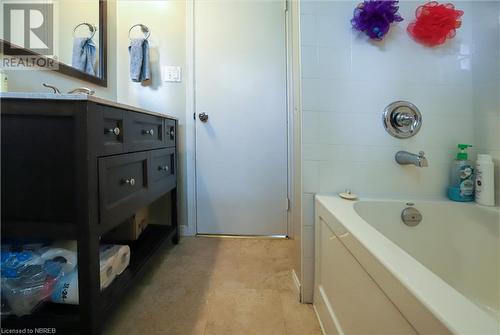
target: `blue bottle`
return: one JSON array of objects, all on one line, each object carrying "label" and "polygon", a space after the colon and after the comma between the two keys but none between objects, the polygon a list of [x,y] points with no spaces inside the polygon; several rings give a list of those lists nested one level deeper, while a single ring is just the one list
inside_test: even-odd
[{"label": "blue bottle", "polygon": [[456,158],[452,163],[450,174],[450,184],[448,188],[448,198],[453,201],[464,202],[469,202],[474,201],[474,189],[475,185],[474,178],[474,166],[472,161],[468,160],[468,155],[466,151],[467,148],[473,146],[466,144],[458,144],[459,152],[456,157]]}]

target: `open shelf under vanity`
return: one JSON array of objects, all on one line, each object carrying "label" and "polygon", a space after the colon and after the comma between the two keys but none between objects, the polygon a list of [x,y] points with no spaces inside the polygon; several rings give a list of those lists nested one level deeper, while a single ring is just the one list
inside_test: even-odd
[{"label": "open shelf under vanity", "polygon": [[[177,209],[177,119],[90,97],[61,96],[44,99],[38,97],[33,99],[1,96],[2,133],[2,240],[75,240],[77,245],[79,305],[60,304],[44,302],[30,314],[20,317],[10,315],[2,317],[2,329],[49,328],[60,334],[101,334],[103,325],[112,312],[129,292],[132,285],[140,279],[160,249],[170,243],[176,244],[179,240]],[[126,244],[130,246],[130,261],[128,267],[104,290],[100,290],[99,248],[102,243]],[[161,215],[155,215],[136,240],[118,241],[110,239],[108,233],[122,224],[143,207],[160,208]]]}]

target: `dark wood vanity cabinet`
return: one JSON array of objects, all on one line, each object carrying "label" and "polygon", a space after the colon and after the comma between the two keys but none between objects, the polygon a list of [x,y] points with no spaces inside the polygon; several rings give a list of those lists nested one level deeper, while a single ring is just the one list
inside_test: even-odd
[{"label": "dark wood vanity cabinet", "polygon": [[[58,334],[99,334],[105,317],[144,268],[148,260],[165,241],[179,242],[179,232],[177,217],[177,151],[176,147],[177,121],[173,118],[94,98],[56,99],[34,99],[3,97],[1,104],[2,221],[2,239],[78,240],[79,306],[46,303],[32,314],[21,318],[10,317],[2,320],[2,328],[55,327]],[[165,198],[171,213],[167,223],[149,225],[137,241],[130,242],[131,260],[128,269],[105,290],[100,291],[99,266],[99,246],[105,234],[122,223],[143,207]]]}]

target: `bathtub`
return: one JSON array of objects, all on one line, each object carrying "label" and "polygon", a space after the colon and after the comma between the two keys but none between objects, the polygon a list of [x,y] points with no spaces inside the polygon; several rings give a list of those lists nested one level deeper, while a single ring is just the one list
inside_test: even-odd
[{"label": "bathtub", "polygon": [[342,200],[336,196],[319,195],[315,197],[315,267],[314,306],[325,334],[399,334],[500,334],[500,236],[500,210],[496,208],[487,208],[473,204],[455,203],[448,201],[412,201],[422,215],[422,221],[415,227],[405,225],[401,218],[401,211],[408,206],[406,201],[364,199],[357,201]]}]

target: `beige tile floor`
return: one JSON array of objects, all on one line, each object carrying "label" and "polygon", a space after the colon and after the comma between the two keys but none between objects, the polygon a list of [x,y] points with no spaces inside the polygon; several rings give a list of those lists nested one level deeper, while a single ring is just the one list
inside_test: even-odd
[{"label": "beige tile floor", "polygon": [[298,303],[291,277],[292,257],[292,241],[283,240],[206,238],[183,238],[180,244],[172,248],[162,250],[153,262],[145,277],[133,288],[120,307],[111,317],[104,331],[105,335],[227,335],[320,335],[321,331],[312,306]]}]

